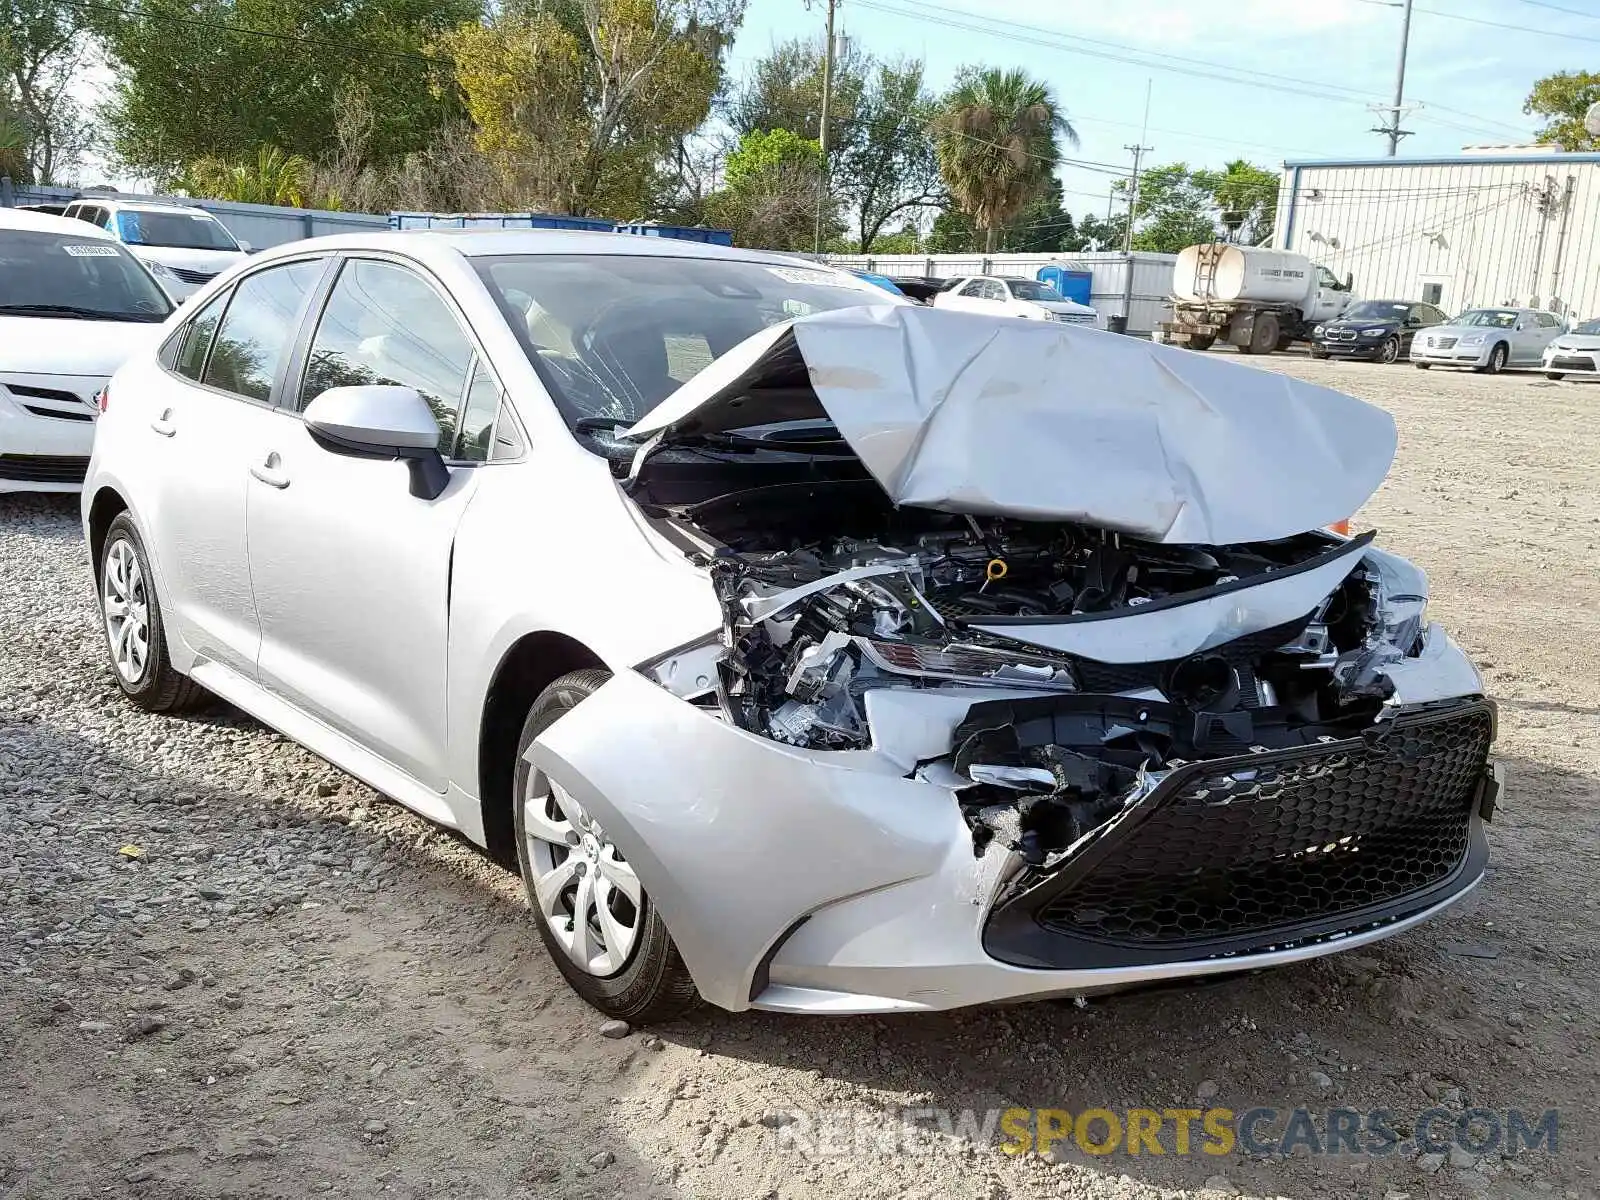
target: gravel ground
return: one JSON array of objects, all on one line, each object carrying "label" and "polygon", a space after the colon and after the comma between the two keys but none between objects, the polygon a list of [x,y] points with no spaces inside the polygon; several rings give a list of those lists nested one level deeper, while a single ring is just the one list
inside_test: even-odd
[{"label": "gravel ground", "polygon": [[[1511,788],[1491,832],[1495,864],[1484,887],[1438,922],[1367,951],[1266,974],[1074,1005],[1043,1004],[891,1019],[802,1019],[708,1011],[669,1027],[615,1038],[569,993],[538,947],[514,880],[475,852],[230,709],[179,720],[144,715],[121,701],[106,671],[73,502],[0,498],[0,1195],[24,1197],[555,1196],[855,1197],[1452,1196],[1596,1196],[1600,1154],[1589,1105],[1600,1091],[1600,984],[1594,954],[1600,874],[1600,608],[1594,601],[1600,562],[1600,387],[1278,358],[1262,365],[1345,387],[1394,411],[1402,443],[1392,478],[1359,519],[1431,572],[1434,608],[1482,665],[1497,700]],[[1054,1155],[1007,1157],[982,1137],[932,1136],[932,1155],[815,1152],[785,1124],[789,1110],[995,1109],[1010,1106],[1388,1108],[1405,1134],[1409,1116],[1432,1105],[1561,1111],[1559,1151],[1450,1157]]]}]

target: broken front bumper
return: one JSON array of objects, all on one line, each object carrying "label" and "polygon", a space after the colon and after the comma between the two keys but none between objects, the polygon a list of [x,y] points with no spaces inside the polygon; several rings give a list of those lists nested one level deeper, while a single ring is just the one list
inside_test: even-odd
[{"label": "broken front bumper", "polygon": [[[1388,737],[1218,760],[1180,769],[1135,807],[1138,823],[1114,821],[1086,848],[1095,869],[1078,873],[1074,854],[1051,879],[1029,880],[1018,857],[995,844],[980,857],[950,789],[908,777],[905,763],[881,751],[809,751],[779,744],[738,729],[632,672],[622,672],[539,737],[528,757],[575,795],[633,864],[704,998],[724,1008],[829,1013],[940,1009],[993,1001],[1088,994],[1154,981],[1274,966],[1364,944],[1415,925],[1465,894],[1482,874],[1481,799],[1487,740],[1443,752],[1418,732],[1458,721],[1492,722],[1492,709],[1478,700],[1442,705],[1435,720],[1398,716]],[[1225,946],[1204,939],[1114,946],[1105,936],[1121,929],[1075,930],[1069,939],[1040,923],[1043,912],[1082,878],[1110,888],[1124,868],[1148,886],[1148,857],[1165,835],[1182,836],[1198,867],[1225,865],[1199,892],[1220,907],[1228,887],[1270,888],[1276,879],[1337,880],[1381,851],[1393,823],[1425,819],[1456,829],[1437,852],[1438,878],[1341,910],[1329,920],[1289,920],[1260,900],[1261,923]],[[947,742],[958,713],[926,721],[929,742]],[[1216,799],[1196,799],[1220,774],[1230,781]],[[1273,787],[1256,786],[1251,774],[1271,773]],[[1443,861],[1457,841],[1465,846],[1459,861]],[[1015,932],[1031,928],[1029,954]],[[1191,830],[1199,822],[1209,830],[1204,843]]]}]

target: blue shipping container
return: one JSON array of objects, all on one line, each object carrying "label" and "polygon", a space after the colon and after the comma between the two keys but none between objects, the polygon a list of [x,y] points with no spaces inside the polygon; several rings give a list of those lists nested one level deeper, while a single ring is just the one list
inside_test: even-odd
[{"label": "blue shipping container", "polygon": [[1059,266],[1046,266],[1038,270],[1036,277],[1039,281],[1054,287],[1064,298],[1091,307],[1092,281],[1092,271],[1074,270]]},{"label": "blue shipping container", "polygon": [[724,246],[733,246],[730,231],[715,229],[661,225],[649,223],[617,225],[616,232],[643,236],[651,236],[693,241]]},{"label": "blue shipping container", "polygon": [[455,214],[404,212],[390,213],[390,225],[397,229],[460,228],[561,229],[606,232],[614,232],[615,222],[603,219],[528,212],[520,213],[459,213]]}]

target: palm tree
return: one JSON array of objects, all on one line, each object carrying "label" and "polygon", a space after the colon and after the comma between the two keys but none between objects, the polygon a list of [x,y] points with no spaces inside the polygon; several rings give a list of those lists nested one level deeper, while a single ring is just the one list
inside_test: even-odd
[{"label": "palm tree", "polygon": [[312,165],[302,156],[287,154],[277,146],[259,146],[256,163],[230,164],[215,158],[203,158],[192,164],[188,172],[187,187],[193,194],[240,202],[297,207],[303,205]]},{"label": "palm tree", "polygon": [[1075,130],[1060,113],[1049,85],[1019,70],[986,69],[966,72],[943,102],[932,124],[942,177],[959,206],[983,233],[985,252],[992,252],[1001,231],[1045,185],[1060,160],[1058,137],[1075,146],[1079,143]]}]

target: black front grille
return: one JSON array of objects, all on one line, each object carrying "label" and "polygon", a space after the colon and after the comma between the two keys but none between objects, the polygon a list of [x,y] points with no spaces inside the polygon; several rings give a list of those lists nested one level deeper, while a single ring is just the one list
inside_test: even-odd
[{"label": "black front grille", "polygon": [[1493,705],[1481,701],[1399,718],[1386,738],[1341,740],[1292,750],[1242,755],[1181,766],[1146,800],[1051,876],[1019,897],[1046,933],[1139,951],[1174,950],[1192,956],[1244,950],[1329,930],[1330,918],[1357,925],[1367,913],[1427,907],[1436,891],[1459,874],[1472,841],[1473,812],[1494,730]]},{"label": "black front grille", "polygon": [[0,479],[22,482],[49,483],[82,483],[86,476],[89,461],[88,457],[67,456],[0,455]]},{"label": "black front grille", "polygon": [[83,404],[83,399],[78,394],[63,390],[16,383],[7,383],[3,385],[15,396],[25,396],[71,404]]},{"label": "black front grille", "polygon": [[1552,358],[1549,365],[1551,369],[1582,371],[1593,371],[1596,366],[1596,360],[1588,357],[1559,356]]},{"label": "black front grille", "polygon": [[169,267],[173,274],[182,281],[194,284],[205,284],[214,278],[218,272],[212,272],[174,267]]}]

